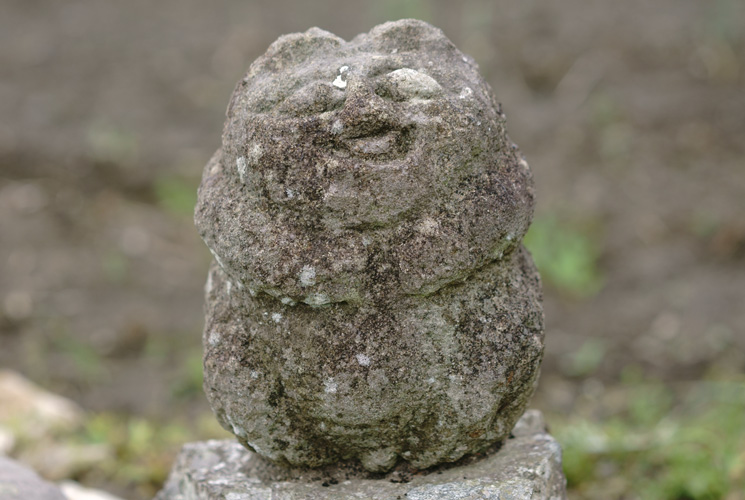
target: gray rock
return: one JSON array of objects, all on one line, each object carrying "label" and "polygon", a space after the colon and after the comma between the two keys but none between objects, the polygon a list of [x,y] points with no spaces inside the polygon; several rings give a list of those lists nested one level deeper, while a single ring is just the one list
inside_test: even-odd
[{"label": "gray rock", "polygon": [[318,29],[279,38],[251,67],[234,92],[228,110],[222,145],[205,168],[195,217],[198,230],[216,258],[207,283],[207,321],[204,335],[205,391],[220,423],[250,449],[281,464],[318,467],[344,460],[359,460],[368,471],[387,471],[401,459],[420,469],[482,451],[507,436],[534,391],[543,349],[543,322],[539,276],[521,242],[533,212],[532,178],[527,164],[505,133],[503,114],[473,61],[459,52],[440,30],[420,21],[405,20],[381,25],[349,42]]},{"label": "gray rock", "polygon": [[58,487],[48,482],[43,480],[32,470],[6,457],[0,456],[0,499],[5,500],[67,500],[67,498]]},{"label": "gray rock", "polygon": [[561,450],[557,442],[546,432],[540,412],[529,410],[514,428],[513,435],[498,451],[464,459],[455,465],[443,466],[427,471],[416,471],[400,466],[386,475],[373,475],[348,464],[317,470],[287,469],[276,466],[232,441],[209,441],[186,444],[178,458],[164,488],[155,500],[260,500],[309,499],[322,500],[359,498],[368,499],[446,500],[451,499],[474,500],[481,499],[510,500],[558,500],[566,498],[565,485],[561,462]]},{"label": "gray rock", "polygon": [[68,500],[122,500],[122,499],[104,491],[85,487],[75,481],[67,480],[60,483],[60,488],[66,496]]},{"label": "gray rock", "polygon": [[0,370],[0,426],[6,426],[11,429],[18,439],[29,441],[39,440],[43,437],[61,431],[70,431],[81,427],[85,419],[85,413],[75,402],[52,393],[35,384],[18,373],[10,370]]}]

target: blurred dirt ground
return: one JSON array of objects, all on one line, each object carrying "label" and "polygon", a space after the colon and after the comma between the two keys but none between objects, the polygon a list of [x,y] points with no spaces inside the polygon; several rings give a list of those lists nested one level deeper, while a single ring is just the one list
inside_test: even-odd
[{"label": "blurred dirt ground", "polygon": [[191,224],[191,208],[202,167],[219,144],[224,112],[233,84],[278,35],[318,26],[348,39],[382,21],[415,16],[441,27],[460,49],[476,59],[508,115],[508,130],[531,164],[539,194],[535,226],[528,240],[546,280],[547,351],[541,384],[534,405],[552,415],[572,415],[581,405],[610,393],[629,370],[670,383],[686,383],[713,376],[735,377],[745,372],[745,5],[739,0],[579,1],[318,1],[200,1],[4,0],[0,26],[0,363],[90,409],[164,419],[176,414],[198,416],[208,411],[200,390],[200,332],[202,325],[202,289],[209,258]]}]

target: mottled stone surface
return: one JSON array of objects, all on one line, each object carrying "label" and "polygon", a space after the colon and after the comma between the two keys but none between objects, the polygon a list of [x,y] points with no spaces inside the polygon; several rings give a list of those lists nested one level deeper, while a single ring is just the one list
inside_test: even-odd
[{"label": "mottled stone surface", "polygon": [[505,133],[503,113],[472,59],[459,52],[440,30],[420,21],[406,20],[380,25],[348,42],[318,28],[280,38],[250,68],[231,98],[221,146],[205,169],[196,212],[196,226],[215,257],[207,285],[207,322],[204,335],[206,394],[220,422],[247,447],[281,464],[317,467],[343,460],[359,460],[368,471],[386,471],[402,459],[420,469],[478,452],[505,438],[525,407],[534,388],[543,351],[543,328],[539,277],[521,241],[533,214],[533,190],[529,167]]},{"label": "mottled stone surface", "polygon": [[5,500],[68,500],[58,487],[40,478],[34,471],[7,457],[0,456],[0,499]]},{"label": "mottled stone surface", "polygon": [[498,451],[467,458],[456,464],[422,472],[399,467],[386,475],[372,475],[347,464],[318,470],[287,469],[274,465],[232,441],[211,441],[186,444],[175,463],[167,483],[155,500],[193,500],[306,499],[325,500],[358,498],[368,500],[446,500],[451,499],[474,500],[484,499],[503,500],[560,500],[566,498],[565,483],[561,462],[561,450],[557,442],[546,432],[540,412],[529,410],[514,428],[513,435]]}]

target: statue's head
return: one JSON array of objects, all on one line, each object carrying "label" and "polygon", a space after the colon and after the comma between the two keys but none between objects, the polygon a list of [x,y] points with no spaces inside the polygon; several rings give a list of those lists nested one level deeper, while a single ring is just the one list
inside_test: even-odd
[{"label": "statue's head", "polygon": [[[402,270],[396,279],[406,293],[429,293],[508,251],[524,234],[532,214],[533,200],[529,169],[505,134],[503,114],[473,60],[461,53],[438,29],[422,21],[407,20],[384,24],[347,42],[319,28],[281,37],[254,63],[235,90],[228,108],[223,137],[220,175],[230,180],[233,201],[245,209],[245,257],[221,245],[227,239],[205,226],[203,234],[220,261],[238,282],[274,295],[316,304],[359,299],[370,285],[362,275],[369,259],[370,242],[383,241],[386,247],[402,246],[391,265]],[[313,266],[308,262],[311,249],[299,251],[304,243],[317,249],[319,239],[325,242]],[[303,284],[298,276],[309,265],[317,278],[313,285]],[[284,227],[287,235],[265,235],[267,225]],[[236,207],[220,207],[226,215],[237,216]],[[266,271],[245,274],[242,270],[264,266]],[[453,217],[464,220],[450,225],[440,223]],[[263,255],[273,255],[265,266],[261,261]],[[453,254],[441,259],[444,246]]]},{"label": "statue's head", "polygon": [[[382,25],[348,43],[334,35],[316,28],[280,38],[261,59],[255,62],[239,85],[230,104],[223,142],[226,164],[234,167],[233,174],[247,182],[247,188],[279,205],[317,210],[329,227],[392,224],[407,210],[420,210],[437,202],[437,194],[473,171],[474,163],[494,161],[495,137],[502,135],[502,124],[495,103],[474,62],[459,52],[440,30],[420,21]],[[429,190],[420,189],[422,184],[433,187]]]}]

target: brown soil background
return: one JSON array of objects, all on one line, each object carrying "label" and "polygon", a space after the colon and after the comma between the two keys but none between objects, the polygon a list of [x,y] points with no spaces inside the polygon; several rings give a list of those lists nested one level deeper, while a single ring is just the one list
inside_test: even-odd
[{"label": "brown soil background", "polygon": [[[430,1],[200,1],[4,0],[0,17],[0,366],[11,368],[94,411],[117,411],[157,418],[206,412],[206,403],[196,387],[185,385],[199,357],[203,291],[209,255],[192,226],[187,202],[209,157],[219,143],[224,113],[232,88],[251,62],[279,35],[318,26],[348,39],[385,20],[419,16],[443,29],[459,48],[476,59],[506,111],[510,135],[526,155],[536,178],[539,218],[554,218],[560,226],[588,228],[600,249],[596,265],[605,285],[595,294],[579,297],[551,285],[546,286],[547,352],[536,407],[555,414],[572,412],[578,397],[614,386],[623,368],[632,365],[666,381],[695,380],[713,369],[737,373],[745,372],[745,4],[736,0],[702,2],[690,0],[463,2]],[[602,363],[587,376],[572,371],[574,356],[589,341],[602,346]]]}]

